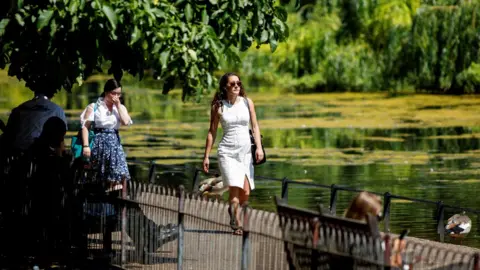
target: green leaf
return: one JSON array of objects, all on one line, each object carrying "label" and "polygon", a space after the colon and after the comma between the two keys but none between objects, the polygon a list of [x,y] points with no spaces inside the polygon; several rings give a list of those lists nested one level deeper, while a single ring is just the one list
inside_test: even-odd
[{"label": "green leaf", "polygon": [[206,10],[207,9],[203,9],[202,14],[202,23],[207,25],[209,22],[209,16]]},{"label": "green leaf", "polygon": [[0,37],[3,36],[4,33],[7,26],[10,21],[10,19],[6,18],[4,20],[3,18],[0,22]]},{"label": "green leaf", "polygon": [[229,34],[233,35],[237,33],[238,27],[239,26],[238,23],[233,23],[233,25],[231,27],[231,33]]},{"label": "green leaf", "polygon": [[40,12],[40,13],[37,20],[37,29],[40,30],[44,28],[44,27],[48,25],[53,15],[54,11],[52,10],[44,10]]},{"label": "green leaf", "polygon": [[197,61],[197,55],[195,51],[191,49],[187,49],[189,50],[187,51],[191,58],[195,61]]},{"label": "green leaf", "polygon": [[160,55],[160,62],[162,66],[162,70],[163,69],[167,68],[167,62],[169,58],[170,54],[170,50],[169,50],[162,52]]},{"label": "green leaf", "polygon": [[117,17],[115,13],[111,7],[107,5],[103,5],[102,8],[103,13],[106,15],[111,25],[114,30],[116,29],[117,19]]},{"label": "green leaf", "polygon": [[264,43],[268,40],[269,34],[267,30],[263,30],[261,33],[260,43]]},{"label": "green leaf", "polygon": [[272,54],[274,52],[275,52],[276,49],[278,45],[277,39],[276,41],[275,37],[272,37],[270,40],[270,46]]},{"label": "green leaf", "polygon": [[209,0],[210,3],[214,5],[216,5],[218,2],[218,0]]},{"label": "green leaf", "polygon": [[131,35],[131,40],[129,44],[132,45],[136,42],[138,41],[141,36],[141,32],[137,26],[135,26],[134,29],[133,33]]},{"label": "green leaf", "polygon": [[274,18],[273,21],[273,26],[277,34],[281,41],[284,37],[284,34],[286,29],[285,24],[283,22],[276,18]]},{"label": "green leaf", "polygon": [[16,13],[15,16],[16,21],[17,21],[20,26],[24,26],[25,24],[25,23],[23,19],[19,13]]},{"label": "green leaf", "polygon": [[55,19],[52,19],[50,25],[50,35],[52,38],[55,34],[57,30],[57,25]]},{"label": "green leaf", "polygon": [[78,8],[78,2],[76,1],[71,1],[68,9],[70,13],[71,14],[75,14],[77,12]]},{"label": "green leaf", "polygon": [[190,22],[191,21],[193,17],[193,13],[192,8],[189,2],[185,7],[185,17],[188,22]]},{"label": "green leaf", "polygon": [[212,13],[211,17],[214,18],[220,14],[224,12],[224,10],[222,9],[220,9]]},{"label": "green leaf", "polygon": [[188,72],[189,79],[190,78],[196,80],[197,76],[197,75],[199,72],[198,68],[194,63],[190,68]]},{"label": "green leaf", "polygon": [[207,86],[210,87],[212,86],[213,81],[212,77],[210,73],[207,73]]},{"label": "green leaf", "polygon": [[243,17],[240,21],[238,31],[239,34],[242,34],[246,32],[247,28],[247,22]]}]

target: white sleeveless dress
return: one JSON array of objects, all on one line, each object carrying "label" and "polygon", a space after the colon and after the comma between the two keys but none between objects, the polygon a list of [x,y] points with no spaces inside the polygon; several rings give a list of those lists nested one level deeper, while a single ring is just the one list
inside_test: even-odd
[{"label": "white sleeveless dress", "polygon": [[252,160],[251,147],[249,132],[250,115],[246,99],[239,96],[237,102],[233,105],[223,100],[221,109],[220,120],[223,130],[223,136],[218,147],[218,158],[219,166],[224,183],[229,186],[239,187],[243,189],[244,180],[246,175],[249,182],[251,191],[254,189],[254,172]]}]

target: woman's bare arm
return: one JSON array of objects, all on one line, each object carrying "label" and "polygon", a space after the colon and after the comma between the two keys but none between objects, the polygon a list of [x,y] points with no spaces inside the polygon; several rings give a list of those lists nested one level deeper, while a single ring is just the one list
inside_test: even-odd
[{"label": "woman's bare arm", "polygon": [[256,115],[255,108],[253,101],[249,98],[247,98],[249,102],[251,122],[252,128],[254,134],[255,142],[257,149],[261,149],[261,135],[260,130],[257,119]]},{"label": "woman's bare arm", "polygon": [[83,117],[84,121],[84,125],[82,128],[82,139],[83,145],[89,145],[88,136],[89,130],[91,126],[91,122],[89,120],[85,120],[88,119],[90,116],[92,112],[93,114],[93,108],[90,107],[92,106],[88,106],[85,113]]},{"label": "woman's bare arm", "polygon": [[130,117],[126,108],[123,104],[121,104],[117,106],[117,111],[118,109],[121,124],[125,126],[131,124],[131,117]]},{"label": "woman's bare arm", "polygon": [[219,119],[219,115],[218,110],[216,110],[214,106],[212,106],[210,120],[210,127],[207,135],[206,142],[204,157],[203,166],[203,170],[208,173],[209,167],[209,155],[215,140],[218,127]]},{"label": "woman's bare arm", "polygon": [[210,121],[210,127],[207,135],[206,142],[205,152],[204,157],[208,157],[209,155],[215,140],[218,127],[219,119],[218,111],[215,111],[215,109],[212,105]]}]

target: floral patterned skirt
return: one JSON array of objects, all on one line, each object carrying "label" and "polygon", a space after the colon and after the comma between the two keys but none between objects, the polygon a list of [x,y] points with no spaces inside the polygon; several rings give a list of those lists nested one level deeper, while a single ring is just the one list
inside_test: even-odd
[{"label": "floral patterned skirt", "polygon": [[92,164],[94,169],[98,171],[97,178],[98,180],[116,182],[124,179],[129,180],[130,178],[125,154],[123,150],[117,130],[111,129],[103,129],[99,130],[95,130],[96,135],[93,144],[91,155]]}]

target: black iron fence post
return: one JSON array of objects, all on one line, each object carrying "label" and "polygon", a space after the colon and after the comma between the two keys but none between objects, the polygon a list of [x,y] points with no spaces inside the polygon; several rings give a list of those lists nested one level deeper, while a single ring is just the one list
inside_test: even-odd
[{"label": "black iron fence post", "polygon": [[195,174],[194,176],[192,186],[193,184],[192,188],[192,191],[196,192],[197,191],[200,177],[200,172],[202,171],[197,169],[195,170]]},{"label": "black iron fence post", "polygon": [[281,196],[282,200],[286,203],[288,202],[288,185],[289,181],[285,176],[282,180],[282,185]]},{"label": "black iron fence post", "polygon": [[248,269],[249,259],[249,209],[248,205],[244,205],[243,208],[243,215],[244,213],[243,220],[243,225],[242,246],[242,251],[241,268],[242,270],[246,270]]},{"label": "black iron fence post", "polygon": [[185,189],[183,185],[180,185],[178,189],[179,194],[178,215],[178,233],[179,231],[178,240],[177,251],[178,257],[177,266],[177,270],[182,270],[183,268],[183,264],[184,242],[184,207],[185,193]]},{"label": "black iron fence post", "polygon": [[440,242],[444,242],[444,236],[445,232],[444,223],[444,205],[442,201],[438,201],[437,204],[437,213],[436,217],[437,221],[437,233],[438,233],[440,238]]},{"label": "black iron fence post", "polygon": [[391,199],[391,195],[389,192],[385,192],[384,195],[383,217],[384,223],[384,228],[385,232],[390,232],[389,224],[390,222],[390,211]]},{"label": "black iron fence post", "polygon": [[149,179],[148,177],[150,183],[154,183],[155,182],[156,172],[156,166],[155,161],[151,160],[153,161],[150,161],[149,175]]},{"label": "black iron fence post", "polygon": [[336,210],[337,192],[338,190],[336,185],[334,184],[331,185],[330,203],[330,212],[332,215],[336,215]]}]

